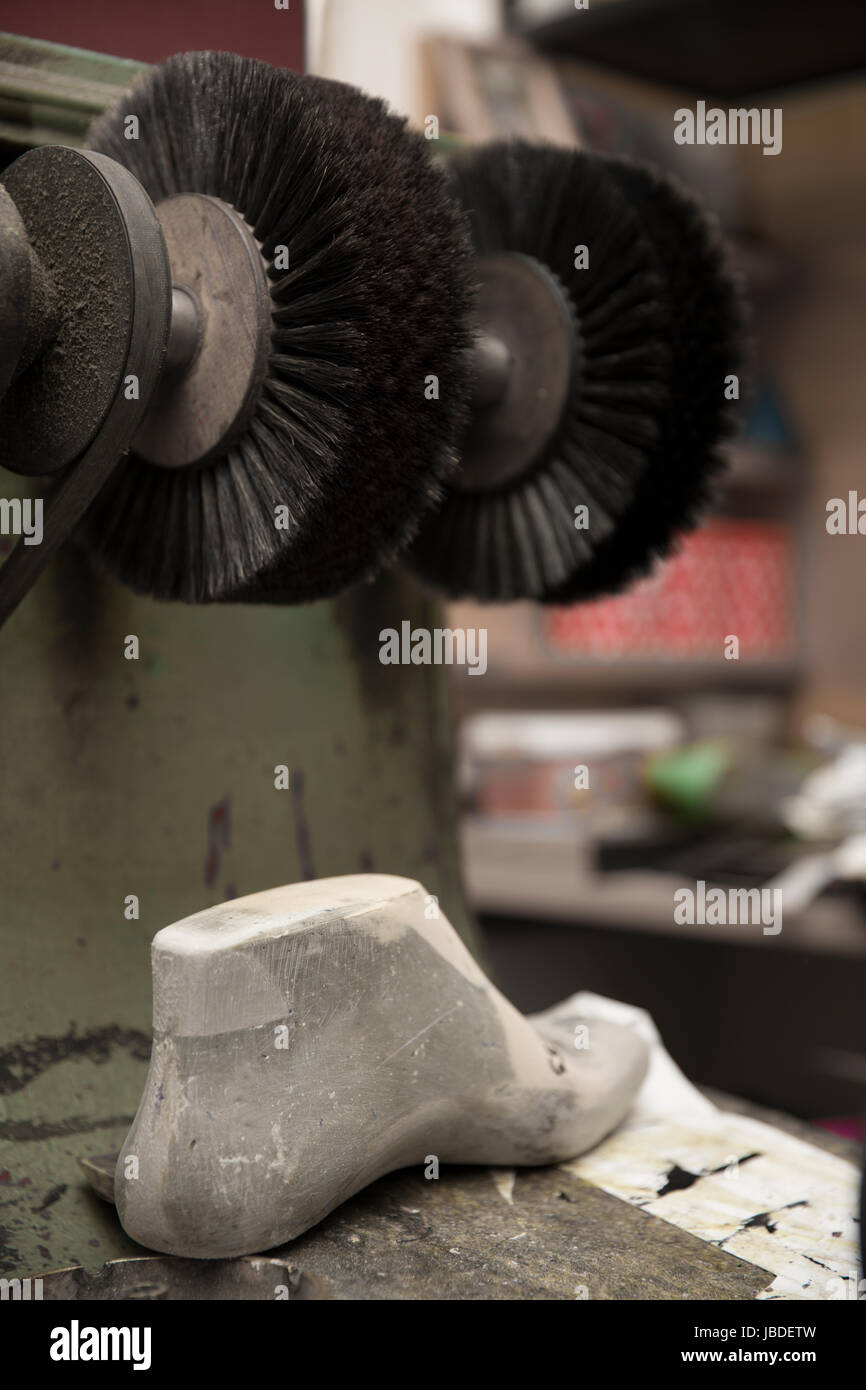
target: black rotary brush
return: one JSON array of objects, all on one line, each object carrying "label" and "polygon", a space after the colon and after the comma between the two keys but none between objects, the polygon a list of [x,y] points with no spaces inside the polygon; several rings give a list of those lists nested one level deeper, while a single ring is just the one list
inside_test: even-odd
[{"label": "black rotary brush", "polygon": [[[84,518],[79,535],[106,567],[139,593],[196,601],[248,597],[299,601],[324,596],[373,573],[400,553],[455,462],[455,443],[464,414],[470,252],[464,224],[424,141],[376,100],[347,88],[228,54],[202,53],[174,57],[121,97],[90,133],[89,146],[130,169],[156,205],[175,281],[173,335],[182,310],[191,321],[179,368],[165,373],[130,453],[119,465]],[[439,396],[425,397],[425,379],[436,376]],[[224,323],[228,294],[238,301]]]},{"label": "black rotary brush", "polygon": [[726,378],[742,371],[744,307],[716,223],[689,192],[669,176],[626,160],[611,160],[607,167],[637,209],[661,264],[669,310],[671,360],[667,412],[648,467],[615,534],[599,546],[590,565],[576,573],[572,582],[551,597],[557,602],[573,601],[618,591],[647,572],[655,560],[669,554],[679,534],[695,526],[710,498],[712,485],[723,465],[718,448],[734,429],[736,408],[726,394]]},{"label": "black rotary brush", "polygon": [[714,230],[691,198],[666,180],[624,162],[516,142],[479,148],[451,161],[452,184],[469,217],[480,284],[477,323],[484,342],[499,347],[499,371],[477,380],[472,422],[462,441],[462,467],[447,484],[443,505],[425,521],[409,556],[419,575],[454,596],[472,595],[489,600],[525,598],[564,602],[619,588],[667,550],[679,530],[693,522],[707,493],[730,408],[724,397],[725,375],[737,370],[740,331],[737,301]]},{"label": "black rotary brush", "polygon": [[297,602],[325,596],[372,575],[405,551],[421,575],[450,594],[565,602],[620,588],[666,550],[704,503],[729,415],[723,381],[736,368],[740,314],[716,233],[692,199],[666,179],[623,161],[519,143],[490,146],[456,157],[446,181],[421,137],[357,90],[228,54],[203,53],[172,58],[121,97],[91,131],[91,151],[51,146],[30,151],[6,169],[0,189],[0,313],[3,464],[20,473],[60,478],[47,497],[44,539],[37,552],[19,545],[0,572],[0,624],[72,528],[104,565],[136,590],[164,599]]}]

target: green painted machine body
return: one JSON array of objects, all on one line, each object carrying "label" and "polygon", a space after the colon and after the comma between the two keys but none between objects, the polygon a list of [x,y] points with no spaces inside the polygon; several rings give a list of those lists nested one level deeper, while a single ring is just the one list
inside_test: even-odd
[{"label": "green painted machine body", "polygon": [[98,1263],[127,1247],[113,1214],[86,1190],[76,1159],[118,1147],[137,1107],[149,1055],[151,938],[165,924],[214,903],[299,879],[371,870],[403,874],[422,880],[465,936],[468,926],[459,887],[449,728],[440,668],[379,664],[379,629],[409,620],[416,626],[436,626],[435,606],[399,575],[332,601],[296,608],[241,606],[185,607],[144,600],[94,575],[84,557],[68,548],[0,633],[0,930],[0,1199],[6,1246],[1,1268],[25,1275],[69,1263]]},{"label": "green painted machine body", "polygon": [[[150,941],[160,927],[214,903],[300,879],[375,870],[421,879],[467,940],[472,934],[460,889],[447,691],[442,668],[380,664],[380,630],[387,627],[440,625],[437,604],[400,572],[331,601],[298,607],[162,604],[139,597],[98,574],[73,544],[63,550],[0,633],[0,1272],[24,1278],[69,1265],[99,1266],[107,1259],[142,1251],[124,1236],[112,1207],[91,1193],[77,1159],[119,1148],[136,1108],[148,1066],[151,1014]],[[37,44],[18,125],[6,123],[0,133],[9,158],[26,146],[26,118],[39,119],[31,144],[67,129],[66,143],[77,143],[80,109],[65,106],[53,77],[60,67],[79,97],[75,67],[92,87],[93,62],[113,62]],[[0,468],[0,498],[29,496],[30,483]]]}]

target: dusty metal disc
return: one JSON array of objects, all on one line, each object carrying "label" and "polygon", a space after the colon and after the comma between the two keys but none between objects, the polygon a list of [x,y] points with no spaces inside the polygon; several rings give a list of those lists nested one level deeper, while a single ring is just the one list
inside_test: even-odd
[{"label": "dusty metal disc", "polygon": [[509,359],[503,372],[504,390],[489,404],[476,405],[460,450],[461,467],[449,483],[456,490],[475,493],[496,490],[527,474],[544,457],[559,428],[580,364],[580,345],[573,307],[558,279],[538,260],[516,252],[480,257],[475,266],[479,286],[476,321],[487,338],[503,346]]},{"label": "dusty metal disc", "polygon": [[265,376],[270,347],[271,305],[266,263],[249,227],[228,203],[203,194],[182,194],[159,203],[156,210],[168,251],[173,285],[182,289],[195,305],[199,326],[191,357],[180,361],[174,370],[170,361],[143,424],[134,441],[134,453],[150,462],[167,467],[187,467],[224,454],[250,421]]},{"label": "dusty metal disc", "polygon": [[0,396],[1,398],[16,369],[25,339],[31,291],[30,256],[25,227],[12,199],[0,183]]},{"label": "dusty metal disc", "polygon": [[23,221],[29,242],[57,294],[57,325],[49,344],[9,386],[0,405],[0,434],[3,465],[21,474],[42,475],[57,471],[80,457],[99,431],[125,378],[136,297],[151,299],[155,352],[149,365],[150,379],[129,388],[145,399],[162,364],[169,329],[170,289],[168,266],[151,202],[137,181],[123,167],[101,155],[61,146],[30,150],[5,171],[3,182]]}]

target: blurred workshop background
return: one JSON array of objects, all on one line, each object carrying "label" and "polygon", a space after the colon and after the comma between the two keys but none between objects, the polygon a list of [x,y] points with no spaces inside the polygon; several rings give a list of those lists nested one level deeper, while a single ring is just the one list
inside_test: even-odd
[{"label": "blurred workshop background", "polygon": [[[227,0],[103,7],[94,0],[4,0],[3,28],[144,63],[207,43],[351,82],[382,96],[419,126],[437,116],[441,148],[512,134],[654,161],[694,188],[720,218],[747,284],[752,310],[753,386],[715,510],[672,558],[624,596],[578,607],[452,605],[450,625],[488,629],[488,668],[483,678],[452,671],[465,875],[470,901],[483,922],[487,963],[506,993],[525,1011],[540,1008],[581,988],[649,1008],[671,1052],[693,1080],[855,1133],[866,1092],[866,859],[858,835],[866,831],[866,537],[857,530],[866,438],[866,160],[866,29],[861,0],[431,0],[307,0],[237,6]],[[757,924],[689,925],[674,921],[674,891],[701,881],[723,887],[766,887],[797,862],[802,872],[787,879],[782,932],[770,936]],[[760,145],[677,145],[673,112],[700,101],[710,106],[782,109],[783,152],[768,157]],[[833,498],[844,504],[845,534],[827,530]]]},{"label": "blurred workshop background", "polygon": [[[511,134],[651,160],[693,187],[720,218],[746,280],[752,308],[753,370],[742,435],[730,448],[730,467],[714,512],[669,561],[624,596],[576,607],[452,605],[451,625],[488,629],[488,671],[481,679],[454,668],[465,873],[471,902],[484,921],[487,960],[508,996],[528,1011],[583,987],[649,1008],[680,1065],[697,1081],[857,1133],[866,1089],[866,888],[866,858],[856,839],[841,857],[836,849],[866,827],[866,535],[828,533],[828,502],[866,489],[866,241],[866,82],[866,22],[857,0],[661,0],[365,0],[315,0],[307,5],[307,66],[381,94],[419,125],[436,114],[443,138],[482,141]],[[770,936],[757,925],[678,925],[672,895],[681,886],[762,887],[807,855],[810,862],[785,880],[782,932]],[[768,157],[759,146],[677,145],[673,113],[700,100],[709,106],[782,109],[783,153]]]}]

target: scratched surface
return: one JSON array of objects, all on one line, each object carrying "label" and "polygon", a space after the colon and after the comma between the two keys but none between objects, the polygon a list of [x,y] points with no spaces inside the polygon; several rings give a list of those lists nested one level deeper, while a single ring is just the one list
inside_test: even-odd
[{"label": "scratched surface", "polygon": [[[273,1299],[277,1282],[286,1286],[290,1299],[648,1300],[750,1300],[771,1297],[774,1259],[771,1249],[766,1267],[751,1250],[744,1258],[705,1234],[698,1235],[583,1180],[567,1166],[537,1169],[442,1167],[437,1180],[418,1167],[391,1174],[364,1190],[296,1241],[251,1262],[256,1274],[246,1293],[238,1294],[238,1281],[251,1282],[243,1261],[178,1261],[155,1256],[105,1268],[96,1275],[66,1274],[46,1286],[45,1297],[68,1297],[71,1282],[78,1297],[127,1297],[130,1284],[137,1287],[136,1297]],[[856,1145],[805,1123],[722,1095],[714,1097],[721,1110],[749,1115],[751,1123],[773,1128],[845,1161],[856,1157]],[[676,1193],[678,1172],[672,1164],[665,1184]],[[98,1160],[105,1172],[113,1173],[114,1155]],[[215,1263],[222,1270],[214,1288]]]},{"label": "scratched surface", "polygon": [[425,1180],[423,1171],[408,1170],[381,1180],[282,1251],[309,1288],[306,1297],[343,1299],[586,1300],[753,1299],[769,1280],[766,1273],[556,1168],[511,1170],[442,1168],[439,1180]]},{"label": "scratched surface", "polygon": [[[71,1263],[93,1266],[136,1249],[83,1186],[76,1157],[120,1147],[144,1085],[150,1037],[150,939],[167,923],[224,899],[308,877],[377,870],[418,878],[438,897],[457,930],[468,936],[470,923],[459,891],[449,724],[441,669],[379,665],[380,627],[439,624],[436,606],[405,578],[394,576],[340,600],[297,608],[159,605],[95,577],[78,553],[68,547],[0,634],[0,952],[0,1273],[25,1275]],[[0,471],[0,495],[20,493],[22,481]],[[139,636],[140,660],[123,659],[124,637]],[[290,769],[289,790],[273,787],[277,763]],[[124,916],[128,896],[139,897],[139,918]]]},{"label": "scratched surface", "polygon": [[650,1046],[648,1075],[628,1115],[618,1129],[590,1151],[564,1165],[569,1171],[623,1200],[773,1274],[761,1298],[808,1300],[837,1299],[857,1288],[859,1255],[859,1165],[855,1145],[832,1139],[815,1126],[799,1125],[777,1115],[756,1119],[756,1106],[717,1106],[685,1077],[665,1049],[652,1019],[644,1010],[585,992],[555,1006],[543,1016],[547,1029],[567,1043],[576,1017],[584,1020],[590,1047],[594,1020],[605,1019],[633,1028]]},{"label": "scratched surface", "polygon": [[513,1170],[442,1167],[438,1179],[427,1179],[420,1167],[392,1174],[364,1190],[299,1239],[264,1257],[202,1261],[148,1255],[139,1248],[136,1259],[108,1264],[100,1271],[61,1271],[44,1280],[44,1298],[230,1299],[375,1300],[753,1300],[770,1275],[555,1168]]}]

